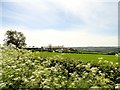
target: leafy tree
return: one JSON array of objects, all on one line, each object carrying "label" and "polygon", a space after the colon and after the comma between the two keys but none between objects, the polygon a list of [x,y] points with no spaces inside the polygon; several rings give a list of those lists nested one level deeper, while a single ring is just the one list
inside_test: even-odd
[{"label": "leafy tree", "polygon": [[15,30],[16,31],[10,30],[6,31],[6,35],[5,33],[6,39],[4,39],[5,43],[5,45],[9,46],[7,45],[12,45],[13,47],[13,45],[18,48],[21,48],[27,44],[25,42],[26,38],[22,32],[18,32]]}]

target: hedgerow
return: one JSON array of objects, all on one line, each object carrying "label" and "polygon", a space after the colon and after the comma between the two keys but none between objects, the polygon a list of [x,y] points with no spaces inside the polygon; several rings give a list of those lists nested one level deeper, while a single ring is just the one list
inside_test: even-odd
[{"label": "hedgerow", "polygon": [[44,58],[41,56],[36,56],[32,53],[39,53],[37,52],[32,52],[27,50],[21,49],[16,49],[8,47],[2,47],[0,51],[0,61],[1,63],[0,76],[2,76],[0,81],[0,88],[4,89],[13,88],[58,88],[66,89],[69,88],[113,88],[111,89],[115,88],[116,84],[120,84],[120,67],[118,62],[115,63],[104,60],[105,61],[98,60],[98,62],[84,62],[81,60],[65,59],[58,55],[52,57]]}]

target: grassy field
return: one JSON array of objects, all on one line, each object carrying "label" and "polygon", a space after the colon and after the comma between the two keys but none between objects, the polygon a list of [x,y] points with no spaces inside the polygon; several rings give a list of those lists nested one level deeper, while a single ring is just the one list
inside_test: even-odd
[{"label": "grassy field", "polygon": [[[96,61],[100,59],[103,60],[111,61],[114,62],[118,62],[118,57],[117,57],[114,55],[107,55],[93,54],[82,54],[68,53],[57,53],[53,52],[55,53],[51,52],[35,52],[34,54],[35,56],[46,57],[50,57],[58,55],[62,57],[62,58],[69,59],[74,59],[78,60],[79,59],[86,62],[91,61]],[[98,59],[98,58],[99,58],[99,59]]]}]

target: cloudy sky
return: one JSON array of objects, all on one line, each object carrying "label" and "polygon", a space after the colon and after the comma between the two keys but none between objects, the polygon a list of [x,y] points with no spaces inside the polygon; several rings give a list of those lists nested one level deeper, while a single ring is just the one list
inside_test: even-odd
[{"label": "cloudy sky", "polygon": [[26,42],[28,46],[34,46],[38,47],[43,46],[47,46],[48,44],[52,44],[53,46],[57,45],[72,46],[76,47],[79,46],[117,46],[118,44],[118,0],[33,0],[35,1],[29,0],[1,0],[0,3],[0,44],[2,44],[5,37],[4,35],[6,31],[11,29],[23,32],[26,37]]}]

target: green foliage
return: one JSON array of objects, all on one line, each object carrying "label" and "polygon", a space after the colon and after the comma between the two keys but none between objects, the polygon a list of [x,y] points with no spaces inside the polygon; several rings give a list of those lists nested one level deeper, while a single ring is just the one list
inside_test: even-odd
[{"label": "green foliage", "polygon": [[117,62],[115,63],[104,60],[105,61],[100,60],[97,62],[84,62],[80,60],[68,59],[62,58],[62,57],[58,55],[44,58],[40,56],[36,56],[33,54],[38,52],[34,52],[34,53],[30,51],[22,49],[12,49],[14,48],[2,47],[0,54],[1,52],[0,60],[2,69],[0,69],[0,71],[2,78],[0,78],[1,79],[0,88],[7,88],[5,89],[12,88],[58,88],[62,89],[73,88],[96,88],[94,87],[101,88],[115,88],[115,85],[120,83],[120,70],[119,63]]},{"label": "green foliage", "polygon": [[14,31],[10,30],[8,30],[5,35],[6,35],[6,39],[3,41],[5,41],[5,45],[9,46],[7,45],[12,46],[10,45],[14,46],[13,45],[18,48],[21,48],[26,45],[25,40],[26,39],[23,33],[21,32]]}]

